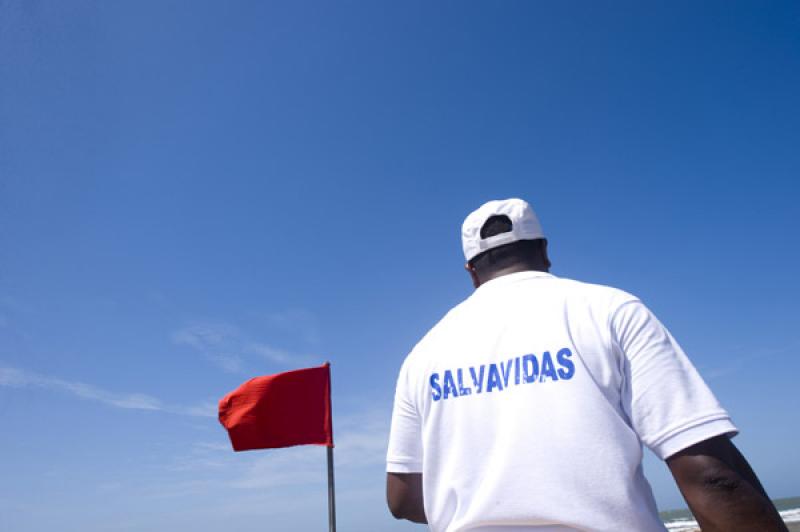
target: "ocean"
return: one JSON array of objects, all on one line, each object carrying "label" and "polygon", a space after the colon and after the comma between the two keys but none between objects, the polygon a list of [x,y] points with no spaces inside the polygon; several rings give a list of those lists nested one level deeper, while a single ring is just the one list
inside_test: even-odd
[{"label": "ocean", "polygon": [[[666,527],[671,532],[687,532],[699,529],[698,524],[694,519],[691,513],[687,508],[682,510],[673,510],[661,512],[660,516]],[[800,523],[800,497],[789,497],[791,498],[773,499],[773,502],[786,523]]]}]

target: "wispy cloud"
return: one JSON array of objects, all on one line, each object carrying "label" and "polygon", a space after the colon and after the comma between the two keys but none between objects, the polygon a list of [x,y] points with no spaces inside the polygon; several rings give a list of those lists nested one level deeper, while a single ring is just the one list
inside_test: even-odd
[{"label": "wispy cloud", "polygon": [[246,346],[245,350],[273,362],[284,365],[292,365],[309,364],[318,361],[318,357],[310,355],[304,355],[292,353],[288,351],[260,343],[251,343]]},{"label": "wispy cloud", "polygon": [[289,309],[287,310],[271,312],[266,315],[266,321],[269,326],[296,336],[311,345],[317,345],[320,341],[320,337],[318,324],[316,316],[312,313],[306,310],[300,309]]},{"label": "wispy cloud", "polygon": [[339,451],[337,459],[342,466],[349,467],[379,464],[385,463],[391,415],[391,405],[389,404],[382,408],[375,407],[365,410],[354,411],[334,419],[334,423],[336,431],[335,438],[336,446]]},{"label": "wispy cloud", "polygon": [[64,393],[83,399],[97,402],[123,409],[158,411],[190,416],[205,417],[215,417],[215,406],[204,404],[193,406],[181,406],[169,405],[151,395],[139,393],[119,393],[110,391],[88,384],[40,374],[22,369],[7,367],[0,367],[0,386],[16,388],[25,388],[40,389]]},{"label": "wispy cloud", "polygon": [[[214,485],[223,485],[233,489],[278,491],[293,486],[318,486],[324,484],[325,466],[325,454],[317,446],[302,446],[263,452],[234,453],[221,432],[217,440],[192,443],[187,449],[174,457],[173,463],[166,468],[177,473],[191,473],[193,479],[202,478],[213,479]],[[363,410],[340,417],[335,423],[335,463],[337,474],[345,484],[354,489],[363,487],[358,479],[366,477],[371,478],[383,471],[389,429],[390,405],[383,409]]]},{"label": "wispy cloud", "polygon": [[323,479],[322,475],[324,464],[320,453],[313,453],[308,449],[300,447],[282,449],[280,453],[262,454],[256,457],[238,477],[230,481],[230,487],[248,489],[282,487],[318,483]]},{"label": "wispy cloud", "polygon": [[179,344],[187,345],[199,349],[216,349],[228,343],[239,335],[239,330],[229,324],[219,323],[209,323],[205,324],[196,324],[177,331],[173,333],[173,341]]},{"label": "wispy cloud", "polygon": [[729,361],[724,365],[718,366],[702,371],[703,376],[708,380],[715,380],[737,372],[745,365],[745,358],[738,358]]},{"label": "wispy cloud", "polygon": [[217,417],[218,403],[215,401],[207,400],[209,401],[203,401],[193,405],[185,406],[176,406],[174,405],[166,407],[163,410],[170,413],[194,417]]},{"label": "wispy cloud", "polygon": [[319,359],[315,356],[295,353],[251,338],[237,327],[227,323],[196,323],[180,329],[172,333],[171,337],[174,344],[191,348],[200,353],[208,360],[223,370],[230,373],[238,373],[243,371],[246,358],[253,356],[269,361],[283,367],[290,367],[313,363]]},{"label": "wispy cloud", "polygon": [[[119,481],[124,485],[111,496],[97,487],[98,496],[130,498],[157,507],[164,505],[191,505],[193,514],[216,529],[247,528],[236,524],[267,518],[272,530],[313,530],[325,522],[326,484],[325,449],[318,446],[300,446],[291,448],[239,453],[233,452],[222,429],[202,435],[202,440],[173,442],[169,452],[160,452],[142,474],[136,477],[104,478],[103,482]],[[371,405],[366,411],[360,407],[339,415],[335,422],[335,457],[337,496],[342,508],[365,508],[385,518],[385,456],[391,404]],[[146,514],[136,513],[136,519],[144,519],[136,529],[157,529],[164,522],[147,522]],[[374,528],[366,526],[357,530],[370,530]]]},{"label": "wispy cloud", "polygon": [[236,328],[228,324],[220,323],[206,323],[202,324],[195,324],[176,331],[172,334],[172,339],[175,344],[190,347],[200,352],[210,361],[225,371],[231,373],[236,373],[242,370],[242,360],[234,351],[239,348],[241,334]]},{"label": "wispy cloud", "polygon": [[[378,469],[382,471],[388,439],[390,413],[387,407],[386,411],[376,410],[362,411],[345,416],[335,422],[335,462],[337,470],[343,475],[357,475],[360,470]],[[320,479],[324,463],[321,453],[310,452],[307,448],[282,449],[280,453],[264,454],[256,457],[239,476],[231,481],[231,487],[240,488],[268,488],[301,484],[312,484]]]},{"label": "wispy cloud", "polygon": [[[707,380],[713,380],[724,377],[731,374],[737,373],[744,368],[754,359],[760,359],[760,360],[783,356],[796,353],[800,347],[800,341],[795,341],[776,348],[764,347],[739,355],[726,357],[726,360],[724,364],[708,368],[701,368],[701,373]],[[741,349],[736,350],[741,352]]]}]

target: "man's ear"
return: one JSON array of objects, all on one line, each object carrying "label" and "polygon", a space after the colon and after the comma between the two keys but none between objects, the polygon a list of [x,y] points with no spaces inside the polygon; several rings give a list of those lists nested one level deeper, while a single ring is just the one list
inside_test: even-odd
[{"label": "man's ear", "polygon": [[478,288],[481,284],[481,282],[474,267],[467,262],[464,266],[465,269],[469,274],[471,278],[474,288]]}]

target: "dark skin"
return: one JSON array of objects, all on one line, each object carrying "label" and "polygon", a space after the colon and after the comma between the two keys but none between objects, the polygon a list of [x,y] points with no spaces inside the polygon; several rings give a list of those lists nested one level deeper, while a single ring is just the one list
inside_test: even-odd
[{"label": "dark skin", "polygon": [[[704,532],[789,532],[757,477],[744,457],[727,436],[718,436],[693,445],[667,458],[666,463],[690,509]],[[421,473],[387,473],[387,500],[390,511],[395,518],[423,524],[427,523],[423,501],[423,477]],[[526,257],[517,264],[492,272],[479,272],[469,263],[465,265],[475,287],[500,276],[523,271],[548,271],[550,266],[545,244],[540,255],[533,257]]]},{"label": "dark skin", "polygon": [[416,523],[427,524],[423,501],[422,473],[387,473],[387,501],[391,514],[397,519],[405,519]]},{"label": "dark skin", "polygon": [[704,532],[745,532],[750,531],[787,532],[787,528],[757,477],[744,457],[727,436],[718,436],[689,447],[667,458],[666,462],[685,500]]},{"label": "dark skin", "polygon": [[484,283],[496,278],[513,273],[528,271],[537,271],[548,272],[551,265],[547,252],[547,241],[543,239],[541,253],[527,257],[521,257],[517,263],[503,268],[480,272],[469,262],[465,263],[464,267],[470,276],[474,287],[476,289]]}]

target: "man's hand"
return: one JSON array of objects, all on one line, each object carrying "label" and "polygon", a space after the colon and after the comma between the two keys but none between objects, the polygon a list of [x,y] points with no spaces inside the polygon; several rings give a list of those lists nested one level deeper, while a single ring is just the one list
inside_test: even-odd
[{"label": "man's hand", "polygon": [[390,510],[393,516],[398,519],[406,519],[412,522],[426,524],[427,520],[425,514],[423,500],[422,473],[387,473],[387,502]]},{"label": "man's hand", "polygon": [[754,532],[786,532],[786,527],[756,476],[745,459],[727,436],[718,436],[692,446],[667,458],[667,464],[693,514],[704,532]]}]

